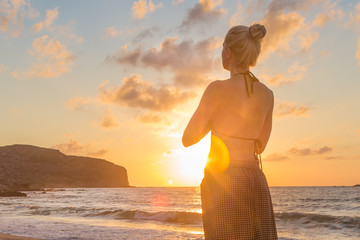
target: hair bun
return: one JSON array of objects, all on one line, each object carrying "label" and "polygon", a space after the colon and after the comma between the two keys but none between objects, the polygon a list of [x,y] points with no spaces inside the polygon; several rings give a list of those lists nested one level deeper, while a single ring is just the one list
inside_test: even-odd
[{"label": "hair bun", "polygon": [[251,38],[255,40],[259,40],[263,38],[266,34],[266,30],[264,26],[259,24],[254,24],[249,27],[249,34]]}]

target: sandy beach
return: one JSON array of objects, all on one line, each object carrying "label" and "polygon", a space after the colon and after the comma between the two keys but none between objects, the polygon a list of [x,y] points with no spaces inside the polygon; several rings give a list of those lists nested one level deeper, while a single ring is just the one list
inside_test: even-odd
[{"label": "sandy beach", "polygon": [[37,239],[25,237],[11,235],[0,233],[0,240],[39,240],[41,239]]}]

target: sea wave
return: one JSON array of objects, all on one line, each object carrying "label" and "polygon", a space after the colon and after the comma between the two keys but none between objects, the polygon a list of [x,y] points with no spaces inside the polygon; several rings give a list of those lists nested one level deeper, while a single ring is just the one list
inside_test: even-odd
[{"label": "sea wave", "polygon": [[356,202],[360,200],[360,197],[357,197],[353,198],[322,198],[299,198],[299,200],[309,202]]},{"label": "sea wave", "polygon": [[32,205],[27,207],[28,211],[27,212],[28,215],[58,215],[62,216],[75,215],[81,215],[85,214],[85,215],[89,212],[99,211],[103,211],[106,209],[104,208],[99,208],[79,207],[63,207],[59,208],[49,207],[42,207],[34,205]]},{"label": "sea wave", "polygon": [[342,227],[351,228],[359,228],[360,230],[360,217],[340,216],[325,215],[319,214],[304,213],[294,212],[283,212],[281,213],[276,213],[275,216],[277,219],[285,221],[299,221],[303,224],[321,224],[327,227],[334,228],[336,223],[336,225],[341,225]]},{"label": "sea wave", "polygon": [[[108,211],[98,212],[100,213],[89,214],[86,216],[93,217],[109,217],[114,219],[139,220],[144,220],[166,222],[170,223],[185,224],[202,224],[202,217],[201,213],[193,212],[168,211],[152,212],[154,213],[138,210],[127,210],[119,209],[121,210]],[[284,212],[280,213],[274,213],[278,221],[287,221],[300,223],[305,225],[320,224],[325,227],[336,228],[336,226],[350,228],[360,228],[360,217],[340,216],[336,216],[316,214],[307,213],[291,212]]]},{"label": "sea wave", "polygon": [[149,212],[138,210],[125,210],[119,209],[121,210],[110,211],[106,211],[94,214],[90,214],[86,216],[99,217],[111,217],[115,219],[141,220],[159,221],[164,222],[174,223],[181,224],[201,224],[202,220],[202,216],[201,213],[193,212],[169,211],[163,211],[151,213]]},{"label": "sea wave", "polygon": [[[74,215],[86,217],[102,217],[120,220],[130,220],[155,221],[178,224],[184,224],[201,225],[202,221],[202,214],[197,212],[177,211],[169,211],[149,212],[137,209],[127,210],[124,209],[110,210],[103,208],[79,207],[45,208],[34,205],[30,205],[28,214],[33,215],[64,215],[62,216]],[[346,227],[347,228],[360,229],[360,217],[356,216],[337,216],[331,215],[310,213],[294,212],[275,212],[276,221],[293,223],[305,225],[309,227],[318,226],[334,229]]]}]

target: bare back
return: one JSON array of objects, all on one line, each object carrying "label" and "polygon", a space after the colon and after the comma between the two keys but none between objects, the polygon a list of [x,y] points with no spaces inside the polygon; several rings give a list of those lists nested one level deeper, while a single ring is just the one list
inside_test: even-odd
[{"label": "bare back", "polygon": [[[225,144],[230,154],[230,159],[239,160],[250,159],[254,157],[254,150],[258,153],[263,152],[268,141],[270,135],[272,123],[272,113],[274,100],[272,91],[263,84],[259,82],[251,82],[252,80],[246,77],[247,85],[253,84],[253,92],[248,95],[244,75],[238,75],[229,79],[221,81],[215,81],[209,84],[203,95],[199,105],[189,122],[184,132],[183,139],[184,146],[188,146],[194,144],[204,137],[210,131],[212,131],[212,139],[214,134],[221,139]],[[254,139],[261,141],[261,147],[255,149]],[[238,139],[240,138],[248,138],[252,140]]]},{"label": "bare back", "polygon": [[[266,121],[269,114],[272,115],[273,99],[272,91],[263,84],[259,82],[250,82],[251,80],[247,78],[248,85],[253,84],[253,93],[248,96],[245,84],[245,75],[241,75],[222,81],[217,82],[218,91],[217,89],[216,100],[213,102],[218,102],[218,105],[213,114],[210,120],[212,133],[216,135],[222,139],[226,145],[229,151],[230,159],[242,160],[243,159],[251,159],[254,154],[254,141],[244,139],[234,138],[236,137],[252,139],[259,139],[263,145],[266,145],[269,136],[262,136]],[[271,130],[271,125],[269,130]]]}]

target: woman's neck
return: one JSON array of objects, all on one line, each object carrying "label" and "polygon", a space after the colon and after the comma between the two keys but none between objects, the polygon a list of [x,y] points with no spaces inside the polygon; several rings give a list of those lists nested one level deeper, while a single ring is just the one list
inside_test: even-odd
[{"label": "woman's neck", "polygon": [[242,68],[236,67],[238,68],[231,68],[230,71],[230,75],[231,77],[240,73],[244,73],[250,70],[248,69],[250,68]]}]

